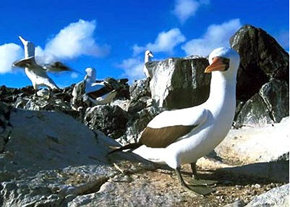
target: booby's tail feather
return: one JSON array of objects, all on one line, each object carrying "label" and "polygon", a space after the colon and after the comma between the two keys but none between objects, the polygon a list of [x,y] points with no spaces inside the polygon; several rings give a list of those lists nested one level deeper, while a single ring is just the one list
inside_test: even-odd
[{"label": "booby's tail feather", "polygon": [[139,143],[132,143],[127,145],[119,147],[118,148],[113,150],[108,153],[109,154],[110,154],[121,151],[126,150],[128,149],[133,150],[141,146],[143,144]]}]

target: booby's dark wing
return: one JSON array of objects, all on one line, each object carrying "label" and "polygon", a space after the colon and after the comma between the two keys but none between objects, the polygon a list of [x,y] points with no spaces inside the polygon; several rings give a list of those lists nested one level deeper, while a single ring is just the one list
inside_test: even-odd
[{"label": "booby's dark wing", "polygon": [[184,137],[184,136],[200,127],[207,119],[209,113],[207,109],[198,107],[190,109],[183,109],[171,111],[165,111],[158,115],[152,120],[149,123],[145,129],[142,134],[139,142],[140,142],[148,147],[157,148],[164,148],[175,142],[180,138]]},{"label": "booby's dark wing", "polygon": [[60,62],[56,62],[52,63],[43,65],[43,68],[48,71],[53,72],[61,72],[68,71],[72,71],[72,69]]},{"label": "booby's dark wing", "polygon": [[33,56],[31,57],[22,59],[18,61],[16,61],[13,63],[13,67],[18,67],[22,68],[29,67],[27,68],[34,67],[36,64],[37,66],[37,64],[34,57]]},{"label": "booby's dark wing", "polygon": [[187,134],[191,131],[198,126],[194,125],[190,126],[185,126],[180,125],[176,126],[171,126],[160,128],[154,128],[146,127],[142,134],[140,139],[140,143],[146,145],[147,147],[158,148],[164,148],[176,141],[179,138]]}]

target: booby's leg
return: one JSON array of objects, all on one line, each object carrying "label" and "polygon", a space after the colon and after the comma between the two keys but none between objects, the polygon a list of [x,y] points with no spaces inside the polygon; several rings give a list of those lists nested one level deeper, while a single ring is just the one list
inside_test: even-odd
[{"label": "booby's leg", "polygon": [[192,175],[193,181],[192,179],[192,184],[195,185],[202,185],[206,186],[215,184],[218,182],[214,180],[204,180],[199,178],[198,175],[196,167],[196,162],[192,163],[191,162]]},{"label": "booby's leg", "polygon": [[33,87],[37,92],[38,88],[38,85],[35,83],[33,83]]},{"label": "booby's leg", "polygon": [[213,189],[204,185],[199,185],[189,186],[189,185],[185,183],[184,179],[183,179],[180,171],[180,167],[177,167],[176,170],[177,175],[178,179],[182,186],[186,189],[194,192],[198,194],[205,195],[209,194],[214,191],[213,190]]},{"label": "booby's leg", "polygon": [[193,179],[198,179],[198,176],[196,166],[196,162],[192,163],[191,164],[191,169],[193,174],[192,175]]}]

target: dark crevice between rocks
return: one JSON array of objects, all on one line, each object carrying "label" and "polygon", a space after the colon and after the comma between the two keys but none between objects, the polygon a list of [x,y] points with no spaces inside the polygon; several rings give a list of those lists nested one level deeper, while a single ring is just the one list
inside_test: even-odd
[{"label": "dark crevice between rocks", "polygon": [[109,177],[101,177],[97,179],[89,182],[77,187],[75,192],[70,196],[66,195],[64,199],[61,202],[60,206],[67,206],[69,202],[70,202],[74,199],[79,196],[81,196],[89,194],[98,192],[103,184],[105,184],[109,179]]},{"label": "dark crevice between rocks", "polygon": [[0,153],[2,153],[5,151],[5,147],[9,140],[9,138],[11,134],[12,130],[12,126],[10,122],[10,116],[12,108],[11,106],[7,105],[4,103],[0,102]]},{"label": "dark crevice between rocks", "polygon": [[107,177],[102,177],[98,179],[89,183],[88,183],[81,187],[80,188],[81,191],[80,192],[78,195],[85,195],[98,192],[103,184],[104,184],[110,179]]}]

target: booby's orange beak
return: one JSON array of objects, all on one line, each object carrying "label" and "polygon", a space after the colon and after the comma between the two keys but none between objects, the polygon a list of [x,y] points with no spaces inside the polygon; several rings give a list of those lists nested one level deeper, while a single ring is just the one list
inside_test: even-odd
[{"label": "booby's orange beak", "polygon": [[228,65],[224,63],[223,58],[219,57],[214,57],[213,60],[212,64],[207,67],[206,68],[204,72],[205,73],[209,73],[213,71],[223,71],[227,69]]}]

